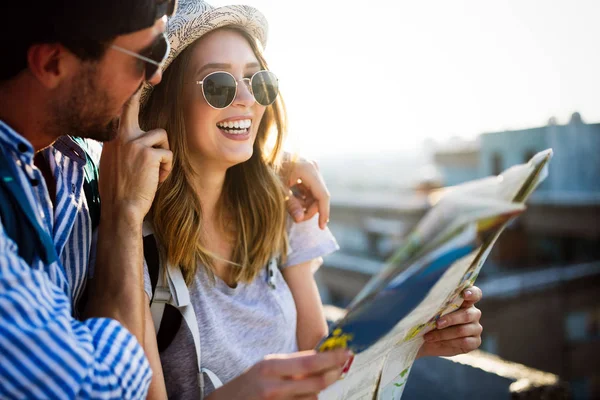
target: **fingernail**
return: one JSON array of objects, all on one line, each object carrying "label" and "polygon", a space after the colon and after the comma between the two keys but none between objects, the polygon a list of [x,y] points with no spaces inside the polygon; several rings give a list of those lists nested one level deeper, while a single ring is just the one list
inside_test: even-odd
[{"label": "fingernail", "polygon": [[354,360],[354,355],[351,355],[350,357],[345,364],[345,365],[342,371],[342,376],[345,376],[349,370]]},{"label": "fingernail", "polygon": [[440,328],[444,328],[448,323],[449,322],[445,319],[439,319],[437,322],[437,327]]},{"label": "fingernail", "polygon": [[293,217],[295,221],[301,221],[304,215],[303,211],[302,210],[298,210],[293,212]]},{"label": "fingernail", "polygon": [[464,296],[465,298],[470,297],[472,296],[473,292],[471,290],[467,290],[466,292],[465,290]]}]

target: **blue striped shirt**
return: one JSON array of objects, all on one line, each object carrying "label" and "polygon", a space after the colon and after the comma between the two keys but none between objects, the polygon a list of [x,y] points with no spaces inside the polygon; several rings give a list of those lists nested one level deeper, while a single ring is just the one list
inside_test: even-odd
[{"label": "blue striped shirt", "polygon": [[33,210],[37,212],[38,222],[53,238],[59,260],[49,265],[36,258],[31,266],[19,257],[16,244],[7,236],[0,220],[0,399],[61,399],[65,398],[104,399],[128,399],[145,398],[151,379],[151,371],[143,350],[134,336],[115,320],[104,318],[92,318],[82,322],[73,317],[73,308],[84,290],[88,272],[90,248],[92,244],[91,222],[83,188],[85,158],[81,149],[68,137],[62,137],[42,152],[56,181],[56,203],[53,207],[42,173],[34,165],[34,151],[30,143],[0,120],[0,144],[11,157],[20,182],[25,191]]}]

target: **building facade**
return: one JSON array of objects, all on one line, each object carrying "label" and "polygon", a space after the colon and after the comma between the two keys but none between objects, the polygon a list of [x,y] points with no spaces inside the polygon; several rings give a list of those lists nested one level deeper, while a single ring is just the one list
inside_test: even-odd
[{"label": "building facade", "polygon": [[[517,131],[487,133],[471,144],[438,150],[434,155],[434,160],[445,184],[454,185],[469,180],[496,174],[514,165],[526,162],[536,153],[547,148],[553,148],[554,156],[549,166],[549,176],[529,200],[527,211],[506,229],[488,259],[478,281],[485,294],[480,307],[483,311],[484,338],[483,349],[502,358],[556,374],[569,383],[575,399],[592,399],[600,397],[600,124],[586,124],[576,112],[567,125],[558,125],[552,120],[547,126]],[[339,240],[342,251],[327,258],[318,276],[325,298],[343,307],[378,269],[430,206],[425,195],[410,192],[383,202],[372,201],[380,197],[371,193],[368,199],[356,194],[351,202],[333,197],[330,227]]]}]

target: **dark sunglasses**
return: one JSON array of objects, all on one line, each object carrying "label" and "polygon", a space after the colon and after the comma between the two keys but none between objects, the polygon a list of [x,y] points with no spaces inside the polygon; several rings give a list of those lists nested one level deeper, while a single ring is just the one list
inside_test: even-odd
[{"label": "dark sunglasses", "polygon": [[[234,102],[237,92],[239,82],[231,73],[223,71],[209,73],[202,81],[196,81],[197,84],[202,86],[202,92],[205,99],[210,106],[216,109],[222,109],[227,107]],[[274,102],[278,94],[278,78],[271,72],[264,69],[253,74],[251,78],[244,78],[239,80],[244,82],[253,96],[256,102],[264,106],[268,106]]]},{"label": "dark sunglasses", "polygon": [[163,66],[166,59],[167,59],[170,49],[170,45],[165,33],[159,35],[151,46],[146,55],[143,55],[121,47],[116,45],[112,45],[111,48],[139,59],[145,62],[145,80],[150,81]]},{"label": "dark sunglasses", "polygon": [[168,17],[172,16],[175,12],[177,7],[177,0],[166,0],[156,5],[156,18],[154,19],[158,19],[165,15]]}]

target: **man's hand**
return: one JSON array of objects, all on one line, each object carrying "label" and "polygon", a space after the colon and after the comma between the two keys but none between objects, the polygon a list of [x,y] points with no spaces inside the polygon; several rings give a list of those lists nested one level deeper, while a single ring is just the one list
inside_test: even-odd
[{"label": "man's hand", "polygon": [[283,167],[286,179],[285,183],[291,189],[287,204],[288,211],[297,223],[308,220],[314,216],[318,211],[319,214],[319,227],[324,230],[329,220],[330,206],[330,195],[328,191],[323,178],[316,162],[307,160],[299,157],[298,159],[287,161]]},{"label": "man's hand", "polygon": [[272,400],[287,399],[317,399],[318,393],[339,379],[341,375],[343,367],[350,357],[350,353],[344,350],[337,350],[332,352],[317,353],[309,351],[292,354],[267,356],[264,360],[255,365],[239,377],[229,382],[211,394],[206,400],[215,400],[222,399],[235,400],[239,399],[250,400],[268,399]]},{"label": "man's hand", "polygon": [[100,175],[99,186],[102,210],[102,217],[112,218],[126,215],[140,224],[150,208],[159,183],[165,180],[172,168],[172,154],[169,148],[167,134],[163,129],[156,129],[146,132],[142,131],[139,125],[139,102],[140,92],[137,92],[124,107],[120,122],[118,137],[104,144],[100,164]]},{"label": "man's hand", "polygon": [[139,99],[139,92],[124,107],[120,122],[118,137],[103,147],[100,165],[99,187],[101,200],[101,219],[98,231],[97,254],[94,278],[91,282],[91,291],[86,311],[87,316],[113,318],[122,323],[131,333],[135,335],[140,343],[144,343],[146,296],[144,292],[143,275],[142,223],[152,204],[159,182],[163,181],[171,170],[172,154],[169,149],[166,131],[159,129],[143,132],[138,125]]},{"label": "man's hand", "polygon": [[481,345],[481,335],[483,328],[479,322],[481,317],[481,311],[473,305],[482,299],[482,291],[477,287],[473,286],[464,290],[462,294],[464,301],[461,307],[457,310],[444,316],[437,321],[437,328],[430,332],[424,335],[425,342],[419,351],[417,357],[430,356],[452,356],[460,354],[467,353],[476,349]]}]

